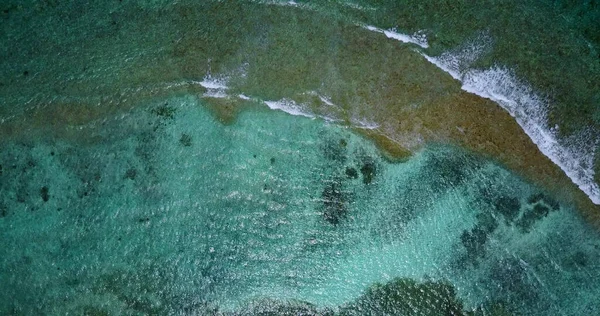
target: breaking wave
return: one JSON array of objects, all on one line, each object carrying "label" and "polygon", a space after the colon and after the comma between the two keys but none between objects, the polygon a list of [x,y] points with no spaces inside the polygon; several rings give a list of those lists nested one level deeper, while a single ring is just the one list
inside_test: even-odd
[{"label": "breaking wave", "polygon": [[594,180],[594,156],[596,146],[600,143],[600,139],[594,131],[588,130],[567,138],[560,138],[558,134],[559,126],[549,126],[547,117],[549,101],[534,91],[529,84],[518,78],[510,69],[500,66],[495,66],[482,70],[468,67],[483,54],[489,48],[489,40],[484,37],[479,40],[458,50],[444,53],[437,57],[433,57],[421,53],[426,59],[461,82],[463,90],[491,100],[497,103],[511,115],[540,150],[546,156],[563,170],[570,179],[590,198],[593,203],[600,205],[600,188]]}]

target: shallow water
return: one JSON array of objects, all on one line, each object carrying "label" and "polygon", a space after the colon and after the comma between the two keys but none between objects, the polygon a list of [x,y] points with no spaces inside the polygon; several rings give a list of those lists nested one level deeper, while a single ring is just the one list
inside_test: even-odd
[{"label": "shallow water", "polygon": [[[79,4],[45,1],[2,4],[3,18],[0,72],[0,244],[0,314],[31,315],[226,315],[305,314],[309,315],[458,314],[577,315],[598,313],[600,236],[594,224],[584,221],[595,208],[581,210],[572,189],[589,201],[597,198],[598,90],[597,40],[591,24],[599,9],[593,0],[578,7],[524,2],[509,9],[494,1],[478,9],[466,3],[325,2],[309,3],[259,1],[200,4],[164,1]],[[412,154],[393,159],[368,134],[377,133]],[[570,45],[547,53],[545,38]]]},{"label": "shallow water", "polygon": [[295,299],[333,308],[356,299],[370,284],[401,278],[450,281],[468,309],[498,301],[520,312],[577,314],[594,307],[592,298],[600,289],[593,280],[598,277],[597,257],[600,250],[600,238],[570,209],[501,167],[456,148],[434,145],[403,163],[387,163],[372,144],[348,130],[322,120],[294,117],[282,112],[257,111],[244,113],[233,125],[221,125],[195,98],[177,97],[105,122],[103,128],[88,126],[82,132],[97,133],[104,141],[85,146],[57,140],[10,144],[2,150],[3,172],[2,258],[3,314],[12,311],[25,314],[80,312],[93,307],[112,313],[170,314],[192,310],[205,303],[229,311],[257,298]]}]

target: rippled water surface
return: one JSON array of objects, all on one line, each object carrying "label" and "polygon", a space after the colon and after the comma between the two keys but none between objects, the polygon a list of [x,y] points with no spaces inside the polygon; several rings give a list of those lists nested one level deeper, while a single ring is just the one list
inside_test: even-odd
[{"label": "rippled water surface", "polygon": [[0,315],[593,315],[600,312],[596,299],[600,295],[598,153],[600,119],[599,4],[594,0],[575,5],[559,2],[461,2],[333,1],[313,2],[241,1],[234,2],[138,1],[61,2],[49,1],[7,1],[0,5],[2,24],[0,36],[0,295]]}]

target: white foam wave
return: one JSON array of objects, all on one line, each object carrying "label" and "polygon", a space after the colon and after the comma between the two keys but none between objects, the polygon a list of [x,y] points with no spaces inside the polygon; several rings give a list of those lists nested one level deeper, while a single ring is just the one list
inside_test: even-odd
[{"label": "white foam wave", "polygon": [[457,49],[446,52],[436,57],[431,57],[421,52],[419,52],[424,58],[449,74],[455,79],[461,81],[464,73],[469,70],[472,64],[490,49],[492,40],[488,35],[484,33],[479,36],[473,41],[468,44]]},{"label": "white foam wave", "polygon": [[356,3],[350,2],[342,2],[341,4],[347,7],[349,7],[356,10],[363,11],[373,11],[377,9],[375,7],[362,5]]},{"label": "white foam wave", "polygon": [[428,43],[425,34],[420,34],[408,35],[396,32],[395,30],[386,30],[375,27],[370,25],[366,25],[362,27],[368,30],[384,34],[386,37],[400,41],[406,43],[410,43],[415,44],[423,48],[429,48]]},{"label": "white foam wave", "polygon": [[[314,119],[318,118],[330,123],[341,122],[341,120],[336,118],[332,116],[321,114],[316,114],[309,110],[305,104],[299,104],[293,100],[289,99],[284,99],[277,101],[263,101],[270,109],[275,110],[280,110],[292,115],[306,117]],[[335,106],[332,102],[331,105]]]},{"label": "white foam wave", "polygon": [[315,116],[307,110],[301,105],[292,100],[287,99],[283,99],[278,101],[263,101],[270,109],[275,110],[280,110],[292,115],[298,116],[302,116],[310,118],[315,118]]},{"label": "white foam wave", "polygon": [[217,78],[213,77],[209,74],[210,75],[205,76],[202,81],[192,81],[192,84],[196,84],[201,86],[208,90],[202,96],[209,98],[227,98],[229,94],[225,93],[228,88],[227,84],[228,78],[226,77],[221,77]]},{"label": "white foam wave", "polygon": [[379,128],[380,126],[376,123],[365,120],[355,119],[356,120],[352,120],[352,123],[356,125],[358,127],[363,129],[374,130]]},{"label": "white foam wave", "polygon": [[203,94],[203,97],[212,98],[227,98],[228,96],[229,95],[225,92],[221,90],[209,90]]},{"label": "white foam wave", "polygon": [[259,1],[252,1],[254,2],[267,5],[287,6],[290,7],[305,9],[313,9],[312,5],[310,3],[304,2],[299,3],[295,1],[291,0],[290,1],[272,0],[263,0]]},{"label": "white foam wave", "polygon": [[329,106],[337,108],[338,106],[334,104],[329,96],[326,96],[321,94],[316,91],[309,91],[302,94],[306,94],[311,95],[318,97],[320,101]]},{"label": "white foam wave", "polygon": [[324,103],[330,106],[335,106],[330,99],[330,98],[322,96],[323,95],[318,95],[319,99]]},{"label": "white foam wave", "polygon": [[211,89],[224,90],[228,89],[227,84],[227,79],[225,78],[214,78],[209,75],[205,76],[202,81],[194,81],[194,83],[198,84],[207,89]]},{"label": "white foam wave", "polygon": [[460,72],[454,70],[452,66],[451,65],[447,65],[441,61],[444,59],[431,57],[421,52],[420,54],[427,60],[445,72],[449,74],[455,79],[457,80],[461,80],[461,77]]},{"label": "white foam wave", "polygon": [[513,72],[506,68],[497,66],[482,70],[468,68],[485,50],[485,44],[467,46],[462,50],[443,54],[438,57],[433,57],[423,54],[426,59],[458,80],[462,82],[462,89],[466,91],[494,101],[507,111],[516,121],[544,155],[561,168],[566,174],[582,191],[586,193],[593,203],[600,205],[600,188],[594,180],[594,157],[596,146],[600,145],[600,138],[597,132],[587,131],[566,139],[560,139],[557,133],[558,126],[549,127],[547,119],[548,101],[536,94],[529,85],[516,77]]}]

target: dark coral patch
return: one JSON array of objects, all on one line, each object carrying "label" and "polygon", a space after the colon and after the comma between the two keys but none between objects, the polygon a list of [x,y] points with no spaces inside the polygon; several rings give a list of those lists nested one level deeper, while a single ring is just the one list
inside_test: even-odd
[{"label": "dark coral patch", "polygon": [[128,179],[133,180],[136,178],[137,174],[137,170],[134,168],[130,168],[125,172],[124,179]]},{"label": "dark coral patch", "polygon": [[478,222],[477,226],[489,233],[493,232],[498,226],[498,221],[493,216],[490,212],[484,212],[476,215],[477,222]]},{"label": "dark coral patch", "polygon": [[47,186],[43,186],[40,190],[40,195],[43,201],[46,202],[48,201],[50,197],[49,194],[49,188]]},{"label": "dark coral patch", "polygon": [[530,204],[534,204],[540,201],[544,198],[544,194],[540,193],[539,193],[532,195],[528,198],[527,203]]},{"label": "dark coral patch", "polygon": [[456,296],[454,288],[449,284],[442,282],[429,282],[419,283],[413,280],[397,278],[385,284],[376,284],[372,286],[360,297],[354,301],[340,308],[338,315],[350,316],[351,315],[463,315],[462,302]]},{"label": "dark coral patch", "polygon": [[585,267],[588,263],[588,256],[585,252],[581,251],[577,251],[572,255],[572,259],[574,263],[580,267]]},{"label": "dark coral patch", "polygon": [[442,153],[435,153],[428,158],[427,163],[427,167],[433,177],[432,187],[436,191],[445,190],[446,188],[461,185],[467,180],[469,170],[474,163],[473,159],[462,155],[457,156],[455,155],[446,155]]},{"label": "dark coral patch", "polygon": [[[315,306],[307,302],[295,300],[291,300],[281,301],[269,299],[263,299],[251,302],[252,303],[243,308],[243,312],[235,313],[235,315],[262,316],[291,315],[322,316],[333,315],[333,313],[326,309],[320,310]],[[212,315],[217,315],[216,311],[215,313],[209,313]]]},{"label": "dark coral patch", "polygon": [[371,161],[367,161],[361,168],[360,170],[363,177],[363,183],[365,184],[369,184],[372,182],[376,175],[376,167],[375,163]]},{"label": "dark coral patch", "polygon": [[516,225],[524,232],[529,232],[531,228],[536,222],[545,217],[549,214],[550,208],[542,204],[537,204],[532,208],[527,210],[520,219]]},{"label": "dark coral patch", "polygon": [[346,176],[351,179],[357,179],[358,177],[358,172],[355,168],[349,167],[347,167],[345,171]]},{"label": "dark coral patch", "polygon": [[487,233],[482,229],[478,227],[474,227],[470,232],[465,230],[461,236],[461,242],[466,249],[470,257],[477,258],[475,257],[480,257],[484,255],[485,248],[485,244],[487,240]]},{"label": "dark coral patch", "polygon": [[179,140],[179,143],[184,146],[187,147],[193,146],[192,145],[192,138],[190,135],[183,133],[185,134],[182,134]]},{"label": "dark coral patch", "polygon": [[502,196],[495,201],[494,204],[495,209],[504,216],[507,221],[512,221],[519,215],[521,205],[519,199],[515,197],[510,197]]},{"label": "dark coral patch", "polygon": [[151,113],[155,114],[155,115],[164,119],[174,119],[176,110],[176,108],[169,106],[168,107],[168,103],[165,103],[165,104],[151,110]]},{"label": "dark coral patch", "polygon": [[346,216],[347,210],[345,198],[340,185],[338,181],[333,181],[325,186],[322,193],[322,197],[324,209],[323,216],[326,221],[334,225],[336,225]]},{"label": "dark coral patch", "polygon": [[321,145],[321,150],[326,159],[334,162],[343,163],[347,160],[347,155],[346,150],[347,142],[343,139],[337,141],[334,139],[329,139]]},{"label": "dark coral patch", "polygon": [[553,198],[545,194],[541,193],[538,193],[531,196],[527,199],[528,204],[535,204],[539,202],[546,204],[554,210],[559,210],[560,206],[559,202]]}]

